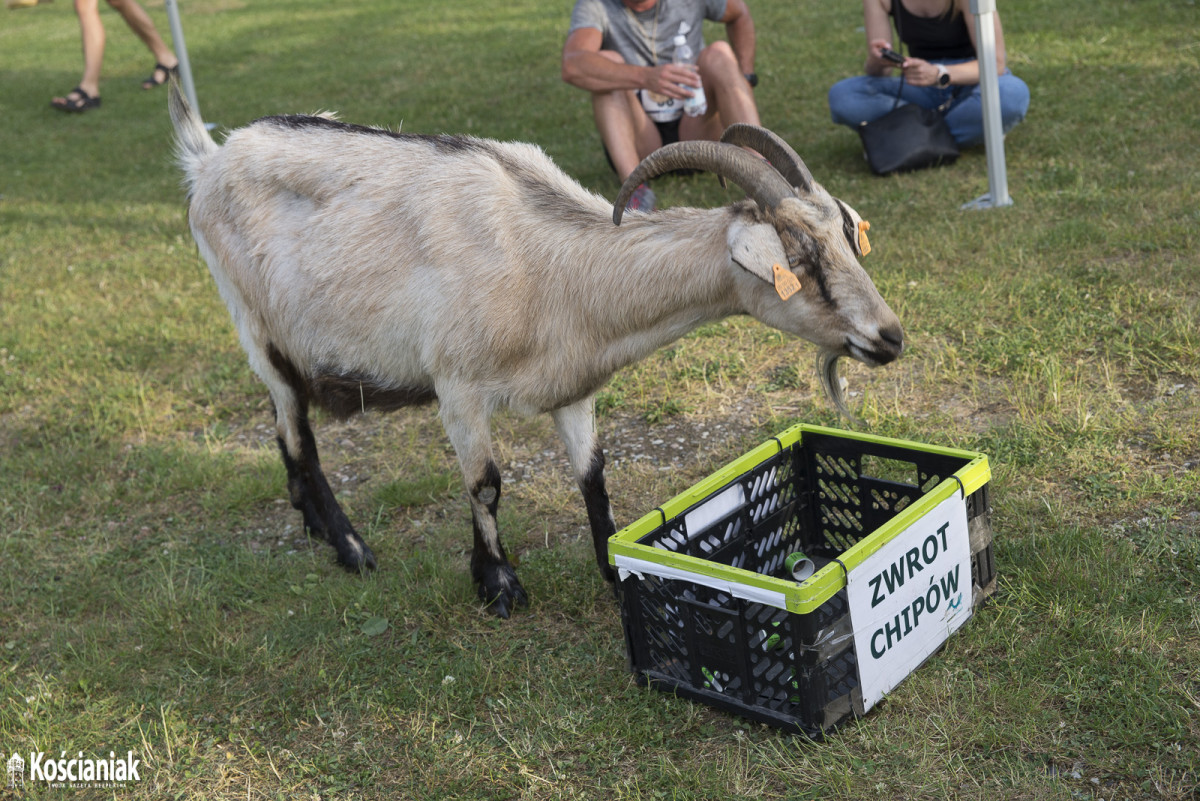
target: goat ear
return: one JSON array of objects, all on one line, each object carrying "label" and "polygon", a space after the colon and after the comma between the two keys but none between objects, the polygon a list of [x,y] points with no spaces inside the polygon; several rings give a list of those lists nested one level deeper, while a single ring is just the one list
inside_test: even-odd
[{"label": "goat ear", "polygon": [[778,234],[772,225],[763,223],[750,225],[733,225],[727,234],[731,260],[740,267],[769,283],[774,284],[776,280],[775,264],[786,270],[788,263],[787,256]]}]

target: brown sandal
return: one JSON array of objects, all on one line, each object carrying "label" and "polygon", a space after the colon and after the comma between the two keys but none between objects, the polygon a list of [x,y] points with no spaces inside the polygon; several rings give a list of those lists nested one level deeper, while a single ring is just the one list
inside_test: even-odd
[{"label": "brown sandal", "polygon": [[98,108],[101,104],[100,96],[92,97],[80,87],[76,87],[63,98],[54,98],[51,102],[52,107],[62,111],[71,112],[83,112],[92,108]]}]

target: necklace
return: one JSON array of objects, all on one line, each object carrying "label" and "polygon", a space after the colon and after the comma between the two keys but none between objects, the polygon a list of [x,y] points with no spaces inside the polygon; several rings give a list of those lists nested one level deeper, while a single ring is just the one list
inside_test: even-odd
[{"label": "necklace", "polygon": [[654,25],[652,33],[649,37],[641,20],[631,9],[622,2],[623,7],[633,26],[639,33],[646,48],[651,54],[651,66],[657,66],[657,41],[659,14],[662,4],[666,0],[658,0],[655,5]]}]

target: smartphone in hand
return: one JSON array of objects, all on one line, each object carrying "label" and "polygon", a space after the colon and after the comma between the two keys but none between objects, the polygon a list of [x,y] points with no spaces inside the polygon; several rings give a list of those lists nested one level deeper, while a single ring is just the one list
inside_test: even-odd
[{"label": "smartphone in hand", "polygon": [[880,55],[885,59],[899,65],[905,61],[904,56],[889,48],[883,47],[885,48],[881,48]]}]

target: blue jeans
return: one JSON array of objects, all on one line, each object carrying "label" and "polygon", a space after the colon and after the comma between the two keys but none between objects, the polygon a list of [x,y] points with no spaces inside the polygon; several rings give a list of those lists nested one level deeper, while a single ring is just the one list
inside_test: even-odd
[{"label": "blue jeans", "polygon": [[[979,86],[917,87],[901,81],[899,77],[878,77],[861,75],[839,81],[829,90],[828,99],[833,121],[853,128],[876,119],[891,111],[896,101],[897,90],[900,89],[900,104],[915,103],[926,108],[935,109],[950,101],[944,114],[949,130],[961,148],[984,143],[981,90]],[[1006,133],[1025,118],[1030,100],[1030,93],[1026,84],[1007,70],[998,79],[1002,130]]]}]

